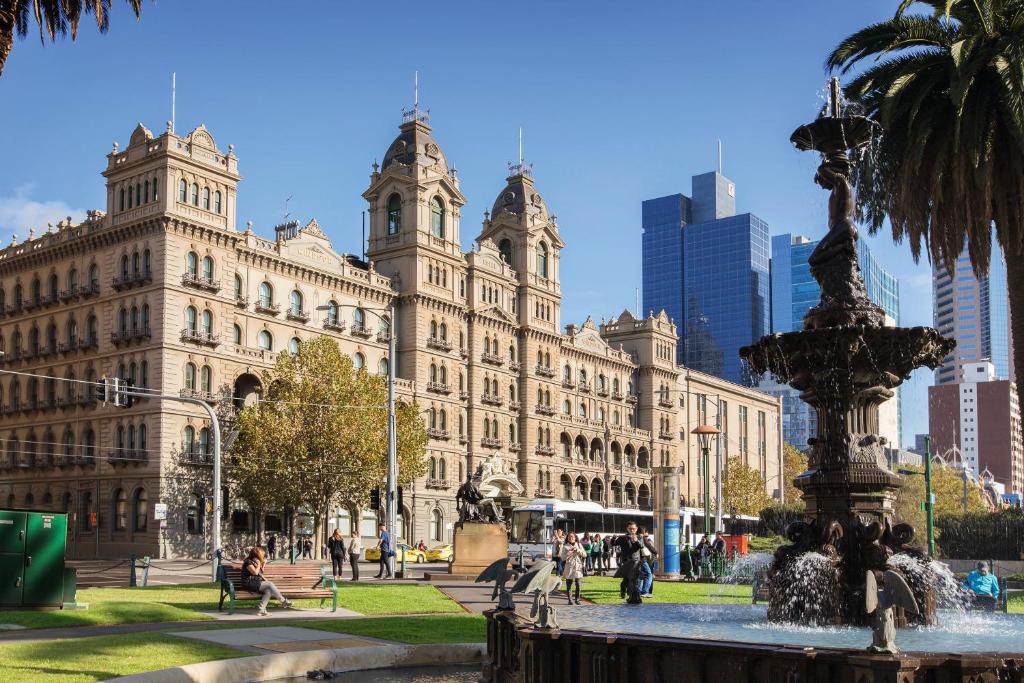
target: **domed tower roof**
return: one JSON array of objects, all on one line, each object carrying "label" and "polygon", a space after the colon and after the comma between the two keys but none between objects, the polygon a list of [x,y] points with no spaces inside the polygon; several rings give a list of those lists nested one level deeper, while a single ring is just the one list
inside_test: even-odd
[{"label": "domed tower roof", "polygon": [[491,213],[491,220],[497,219],[501,214],[509,214],[514,216],[533,215],[544,221],[548,220],[549,214],[545,203],[535,186],[530,167],[520,164],[510,164],[506,187],[498,195],[493,205]]},{"label": "domed tower roof", "polygon": [[431,128],[426,122],[424,117],[417,117],[407,121],[400,126],[400,133],[390,146],[385,154],[381,170],[385,170],[394,164],[408,165],[419,164],[425,166],[441,165],[447,173],[448,168],[446,160],[440,147],[431,135]]}]

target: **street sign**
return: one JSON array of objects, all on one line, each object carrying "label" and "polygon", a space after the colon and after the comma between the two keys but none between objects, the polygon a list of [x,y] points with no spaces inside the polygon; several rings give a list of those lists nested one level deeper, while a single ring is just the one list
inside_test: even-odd
[{"label": "street sign", "polygon": [[155,503],[154,506],[154,520],[161,521],[167,519],[167,504],[161,503]]}]

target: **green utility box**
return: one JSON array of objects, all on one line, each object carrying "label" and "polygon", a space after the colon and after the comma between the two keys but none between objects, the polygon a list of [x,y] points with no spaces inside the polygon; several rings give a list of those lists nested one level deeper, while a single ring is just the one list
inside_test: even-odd
[{"label": "green utility box", "polygon": [[0,609],[31,607],[63,607],[65,593],[65,561],[67,522],[67,514],[10,510],[0,510]]}]

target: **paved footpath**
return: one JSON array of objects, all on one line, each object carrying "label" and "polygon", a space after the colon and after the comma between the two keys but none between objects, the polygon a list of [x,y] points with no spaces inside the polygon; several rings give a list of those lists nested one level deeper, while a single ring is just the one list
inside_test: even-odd
[{"label": "paved footpath", "polygon": [[[493,584],[489,584],[454,581],[450,582],[441,581],[431,584],[464,607],[466,611],[477,614],[495,608],[496,600],[491,598],[493,591]],[[520,593],[513,595],[516,611],[528,615],[533,603],[533,596]],[[550,604],[554,607],[565,606],[567,602],[564,590],[556,590],[549,595]],[[584,598],[580,600],[582,605],[594,604]]]}]

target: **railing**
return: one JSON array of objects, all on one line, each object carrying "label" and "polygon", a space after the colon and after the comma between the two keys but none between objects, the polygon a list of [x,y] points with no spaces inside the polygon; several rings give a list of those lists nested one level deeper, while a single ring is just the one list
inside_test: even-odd
[{"label": "railing", "polygon": [[182,341],[196,343],[215,347],[220,344],[220,335],[216,333],[201,330],[186,328],[182,328],[180,337]]},{"label": "railing", "polygon": [[365,326],[361,325],[355,325],[353,324],[350,330],[350,333],[352,336],[356,336],[364,338],[369,338],[373,334],[370,329]]},{"label": "railing", "polygon": [[459,434],[458,439],[459,443],[465,445],[463,444],[467,444],[468,440],[466,435],[464,434]]},{"label": "railing", "polygon": [[623,394],[619,391],[612,391],[611,396],[612,400],[622,400],[623,398]]},{"label": "railing", "polygon": [[627,403],[632,404],[636,404],[637,402],[637,396],[635,395],[631,394],[626,396],[625,401]]},{"label": "railing", "polygon": [[521,408],[521,402],[517,401],[510,401],[509,404],[509,410],[515,411],[519,411]]},{"label": "railing", "polygon": [[658,401],[658,406],[670,408],[673,407],[673,403],[671,399],[665,398],[660,398]]},{"label": "railing", "polygon": [[554,447],[550,446],[542,445],[537,445],[534,452],[538,455],[544,455],[549,456],[554,455],[555,451]]},{"label": "railing", "polygon": [[452,483],[445,479],[430,478],[428,477],[425,483],[426,488],[435,489],[451,489]]},{"label": "railing", "polygon": [[467,391],[460,391],[459,394],[459,399],[464,401],[468,400],[469,394]]},{"label": "railing", "polygon": [[386,332],[378,332],[376,338],[378,343],[386,344],[390,343],[391,339],[390,333]]},{"label": "railing", "polygon": [[441,440],[449,440],[451,435],[449,431],[437,428],[427,428],[427,433],[430,438]]},{"label": "railing", "polygon": [[258,313],[275,316],[280,313],[280,306],[271,302],[263,301],[258,301],[255,303],[254,310]]},{"label": "railing", "polygon": [[605,387],[600,387],[596,390],[596,394],[601,397],[608,397],[609,395],[609,390]]},{"label": "railing", "polygon": [[480,397],[480,401],[485,404],[496,406],[500,406],[504,404],[504,399],[500,396],[489,394],[482,394]]},{"label": "railing", "polygon": [[537,488],[535,491],[535,497],[554,497],[554,490],[549,488]]},{"label": "railing", "polygon": [[553,416],[556,412],[555,407],[547,405],[541,404],[537,404],[535,407],[535,412],[540,415]]},{"label": "railing", "polygon": [[495,448],[500,448],[502,445],[502,440],[496,438],[485,437],[481,439],[481,446]]},{"label": "railing", "polygon": [[302,309],[290,308],[286,311],[286,319],[307,323],[310,319],[310,314]]},{"label": "railing", "polygon": [[517,442],[514,442],[509,444],[508,449],[511,452],[517,452],[521,451],[521,444]]},{"label": "railing", "polygon": [[659,431],[658,435],[660,439],[669,441],[674,439],[674,434],[670,431]]},{"label": "railing", "polygon": [[452,349],[452,345],[449,341],[433,337],[428,337],[426,341],[426,347],[447,352]]},{"label": "railing", "polygon": [[562,382],[562,386],[565,388],[571,389],[575,388],[575,384],[572,380],[567,378],[563,378]]},{"label": "railing", "polygon": [[220,281],[216,280],[209,276],[185,272],[182,276],[182,285],[188,287],[196,288],[216,293],[220,291],[221,287]]},{"label": "railing", "polygon": [[148,458],[148,452],[143,450],[131,449],[114,449],[108,453],[108,462],[114,466],[132,464],[139,464],[147,462]]},{"label": "railing", "polygon": [[236,307],[243,308],[247,308],[249,301],[248,297],[240,294],[236,294],[234,298],[234,303]]},{"label": "railing", "polygon": [[485,352],[481,354],[481,358],[482,362],[483,362],[495,365],[503,365],[505,361],[504,357],[499,354],[495,354]]},{"label": "railing", "polygon": [[509,370],[513,372],[518,372],[521,368],[521,364],[516,361],[510,361],[509,366]]},{"label": "railing", "polygon": [[323,324],[323,329],[329,331],[340,333],[344,332],[346,328],[347,323],[343,321],[337,321],[325,320]]},{"label": "railing", "polygon": [[591,386],[588,382],[584,381],[580,381],[578,385],[578,391],[583,392],[589,393],[591,390]]},{"label": "railing", "polygon": [[119,291],[137,285],[146,284],[152,282],[152,271],[144,271],[116,276],[112,280],[112,285],[114,289]]},{"label": "railing", "polygon": [[212,464],[212,452],[209,451],[195,445],[191,450],[181,450],[180,455],[181,459],[190,464]]},{"label": "railing", "polygon": [[451,393],[451,386],[448,384],[437,382],[427,382],[427,390],[438,393],[447,394]]},{"label": "railing", "polygon": [[145,329],[127,330],[123,332],[117,331],[111,332],[111,342],[115,345],[151,338],[152,334],[150,328],[143,328]]},{"label": "railing", "polygon": [[552,378],[556,376],[556,371],[551,368],[538,365],[535,368],[535,374],[542,377]]},{"label": "railing", "polygon": [[181,397],[189,398],[193,398],[212,403],[217,402],[217,397],[213,392],[190,388],[182,388],[179,393]]}]

